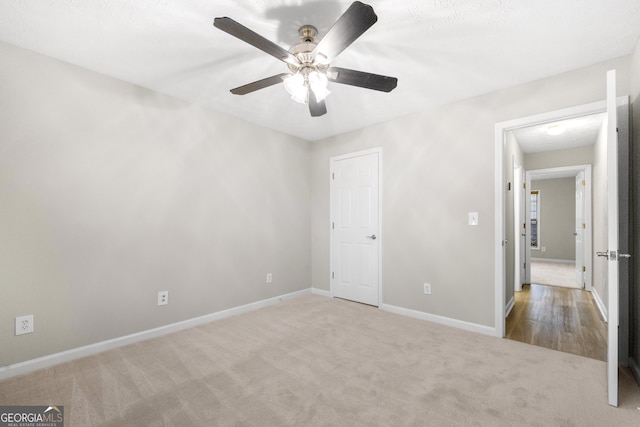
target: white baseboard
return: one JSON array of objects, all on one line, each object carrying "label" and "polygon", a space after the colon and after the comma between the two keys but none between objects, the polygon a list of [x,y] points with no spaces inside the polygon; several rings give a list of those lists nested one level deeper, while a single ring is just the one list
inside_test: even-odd
[{"label": "white baseboard", "polygon": [[640,384],[640,367],[634,358],[630,358],[629,362],[629,366],[632,372],[633,373],[638,384]]},{"label": "white baseboard", "polygon": [[491,336],[496,336],[496,332],[495,328],[445,317],[431,314],[419,311],[391,305],[387,304],[383,304],[379,306],[383,310],[393,313],[416,318],[456,328]]},{"label": "white baseboard", "polygon": [[507,318],[514,307],[515,305],[515,298],[513,297],[511,297],[510,301],[507,303],[505,311],[505,318]]},{"label": "white baseboard", "polygon": [[244,313],[307,294],[314,293],[313,289],[309,288],[247,304],[179,322],[140,332],[84,346],[6,366],[0,367],[0,380],[8,378],[84,357],[133,343],[190,328],[216,320]]},{"label": "white baseboard", "polygon": [[326,297],[332,297],[331,292],[328,290],[321,289],[312,287],[311,290],[311,292],[312,294]]},{"label": "white baseboard", "polygon": [[593,297],[600,312],[605,322],[609,322],[608,321],[607,307],[604,304],[596,289],[592,288],[591,292]]}]

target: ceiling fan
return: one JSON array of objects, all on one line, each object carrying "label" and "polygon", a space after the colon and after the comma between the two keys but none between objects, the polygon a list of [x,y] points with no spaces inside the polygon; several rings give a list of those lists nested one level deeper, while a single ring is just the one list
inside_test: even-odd
[{"label": "ceiling fan", "polygon": [[330,94],[327,85],[329,81],[378,91],[389,92],[397,86],[397,78],[330,66],[333,60],[377,21],[377,16],[372,7],[356,0],[344,13],[321,40],[317,41],[317,29],[311,25],[304,25],[299,30],[300,42],[287,50],[263,37],[228,17],[219,17],[214,19],[214,26],[248,43],[287,64],[290,72],[278,74],[232,89],[231,94],[244,95],[282,82],[286,89],[295,101],[308,104],[311,116],[316,117],[326,114],[325,97]]}]

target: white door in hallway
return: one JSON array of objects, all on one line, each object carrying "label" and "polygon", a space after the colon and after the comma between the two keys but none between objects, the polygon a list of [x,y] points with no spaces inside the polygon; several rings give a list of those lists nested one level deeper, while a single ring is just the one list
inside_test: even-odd
[{"label": "white door in hallway", "polygon": [[380,211],[380,149],[331,158],[331,181],[330,185],[331,211],[331,241],[330,246],[331,290],[333,296],[372,305],[378,306],[380,301],[380,226],[379,221]]},{"label": "white door in hallway", "polygon": [[516,252],[516,266],[515,271],[518,272],[515,284],[515,291],[522,291],[522,283],[531,283],[527,277],[527,269],[530,269],[526,261],[526,206],[525,208],[526,199],[525,172],[523,167],[515,162],[514,171],[514,207],[515,227],[514,234],[515,240],[519,243],[515,246]]},{"label": "white door in hallway", "polygon": [[575,258],[576,280],[579,286],[583,288],[585,287],[584,270],[585,263],[584,238],[584,232],[586,228],[586,222],[584,217],[585,189],[586,183],[584,171],[580,171],[576,176],[575,187],[575,234]]}]

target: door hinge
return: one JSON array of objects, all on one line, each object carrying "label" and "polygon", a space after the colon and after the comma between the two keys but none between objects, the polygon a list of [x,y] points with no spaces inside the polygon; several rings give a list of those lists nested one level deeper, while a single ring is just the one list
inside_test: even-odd
[{"label": "door hinge", "polygon": [[585,186],[586,186],[586,180],[582,180],[582,185]]},{"label": "door hinge", "polygon": [[332,221],[332,229],[334,229],[334,224]]},{"label": "door hinge", "polygon": [[332,173],[332,180],[335,180],[335,175],[336,174]]},{"label": "door hinge", "polygon": [[582,225],[583,230],[584,229],[586,229],[586,225],[584,222]]},{"label": "door hinge", "polygon": [[334,272],[332,272],[332,279],[334,279]]},{"label": "door hinge", "polygon": [[523,188],[526,189],[526,183],[523,183]]},{"label": "door hinge", "polygon": [[583,266],[582,268],[582,272],[586,272],[586,266]]}]

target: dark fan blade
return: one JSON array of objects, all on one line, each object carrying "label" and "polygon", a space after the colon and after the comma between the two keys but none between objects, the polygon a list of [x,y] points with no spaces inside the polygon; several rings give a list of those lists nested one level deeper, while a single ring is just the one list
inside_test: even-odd
[{"label": "dark fan blade", "polygon": [[270,41],[230,18],[226,17],[219,17],[214,19],[214,26],[244,41],[282,61],[296,66],[300,65],[300,61],[292,54],[278,45]]},{"label": "dark fan blade", "polygon": [[308,93],[309,99],[308,98],[309,109],[312,117],[318,117],[323,115],[327,113],[326,105],[324,100],[318,101],[313,91],[309,89]]},{"label": "dark fan blade", "polygon": [[321,54],[327,57],[327,62],[331,61],[360,36],[377,21],[377,17],[372,7],[356,0],[337,21],[314,49],[313,54]]},{"label": "dark fan blade", "polygon": [[285,77],[291,75],[287,73],[282,73],[277,75],[276,75],[263,79],[254,82],[232,89],[231,88],[231,93],[237,95],[244,95],[282,82]]},{"label": "dark fan blade", "polygon": [[360,87],[379,91],[388,92],[392,91],[397,85],[397,78],[374,74],[336,67],[331,67],[327,72],[327,78],[331,81],[338,83]]}]

